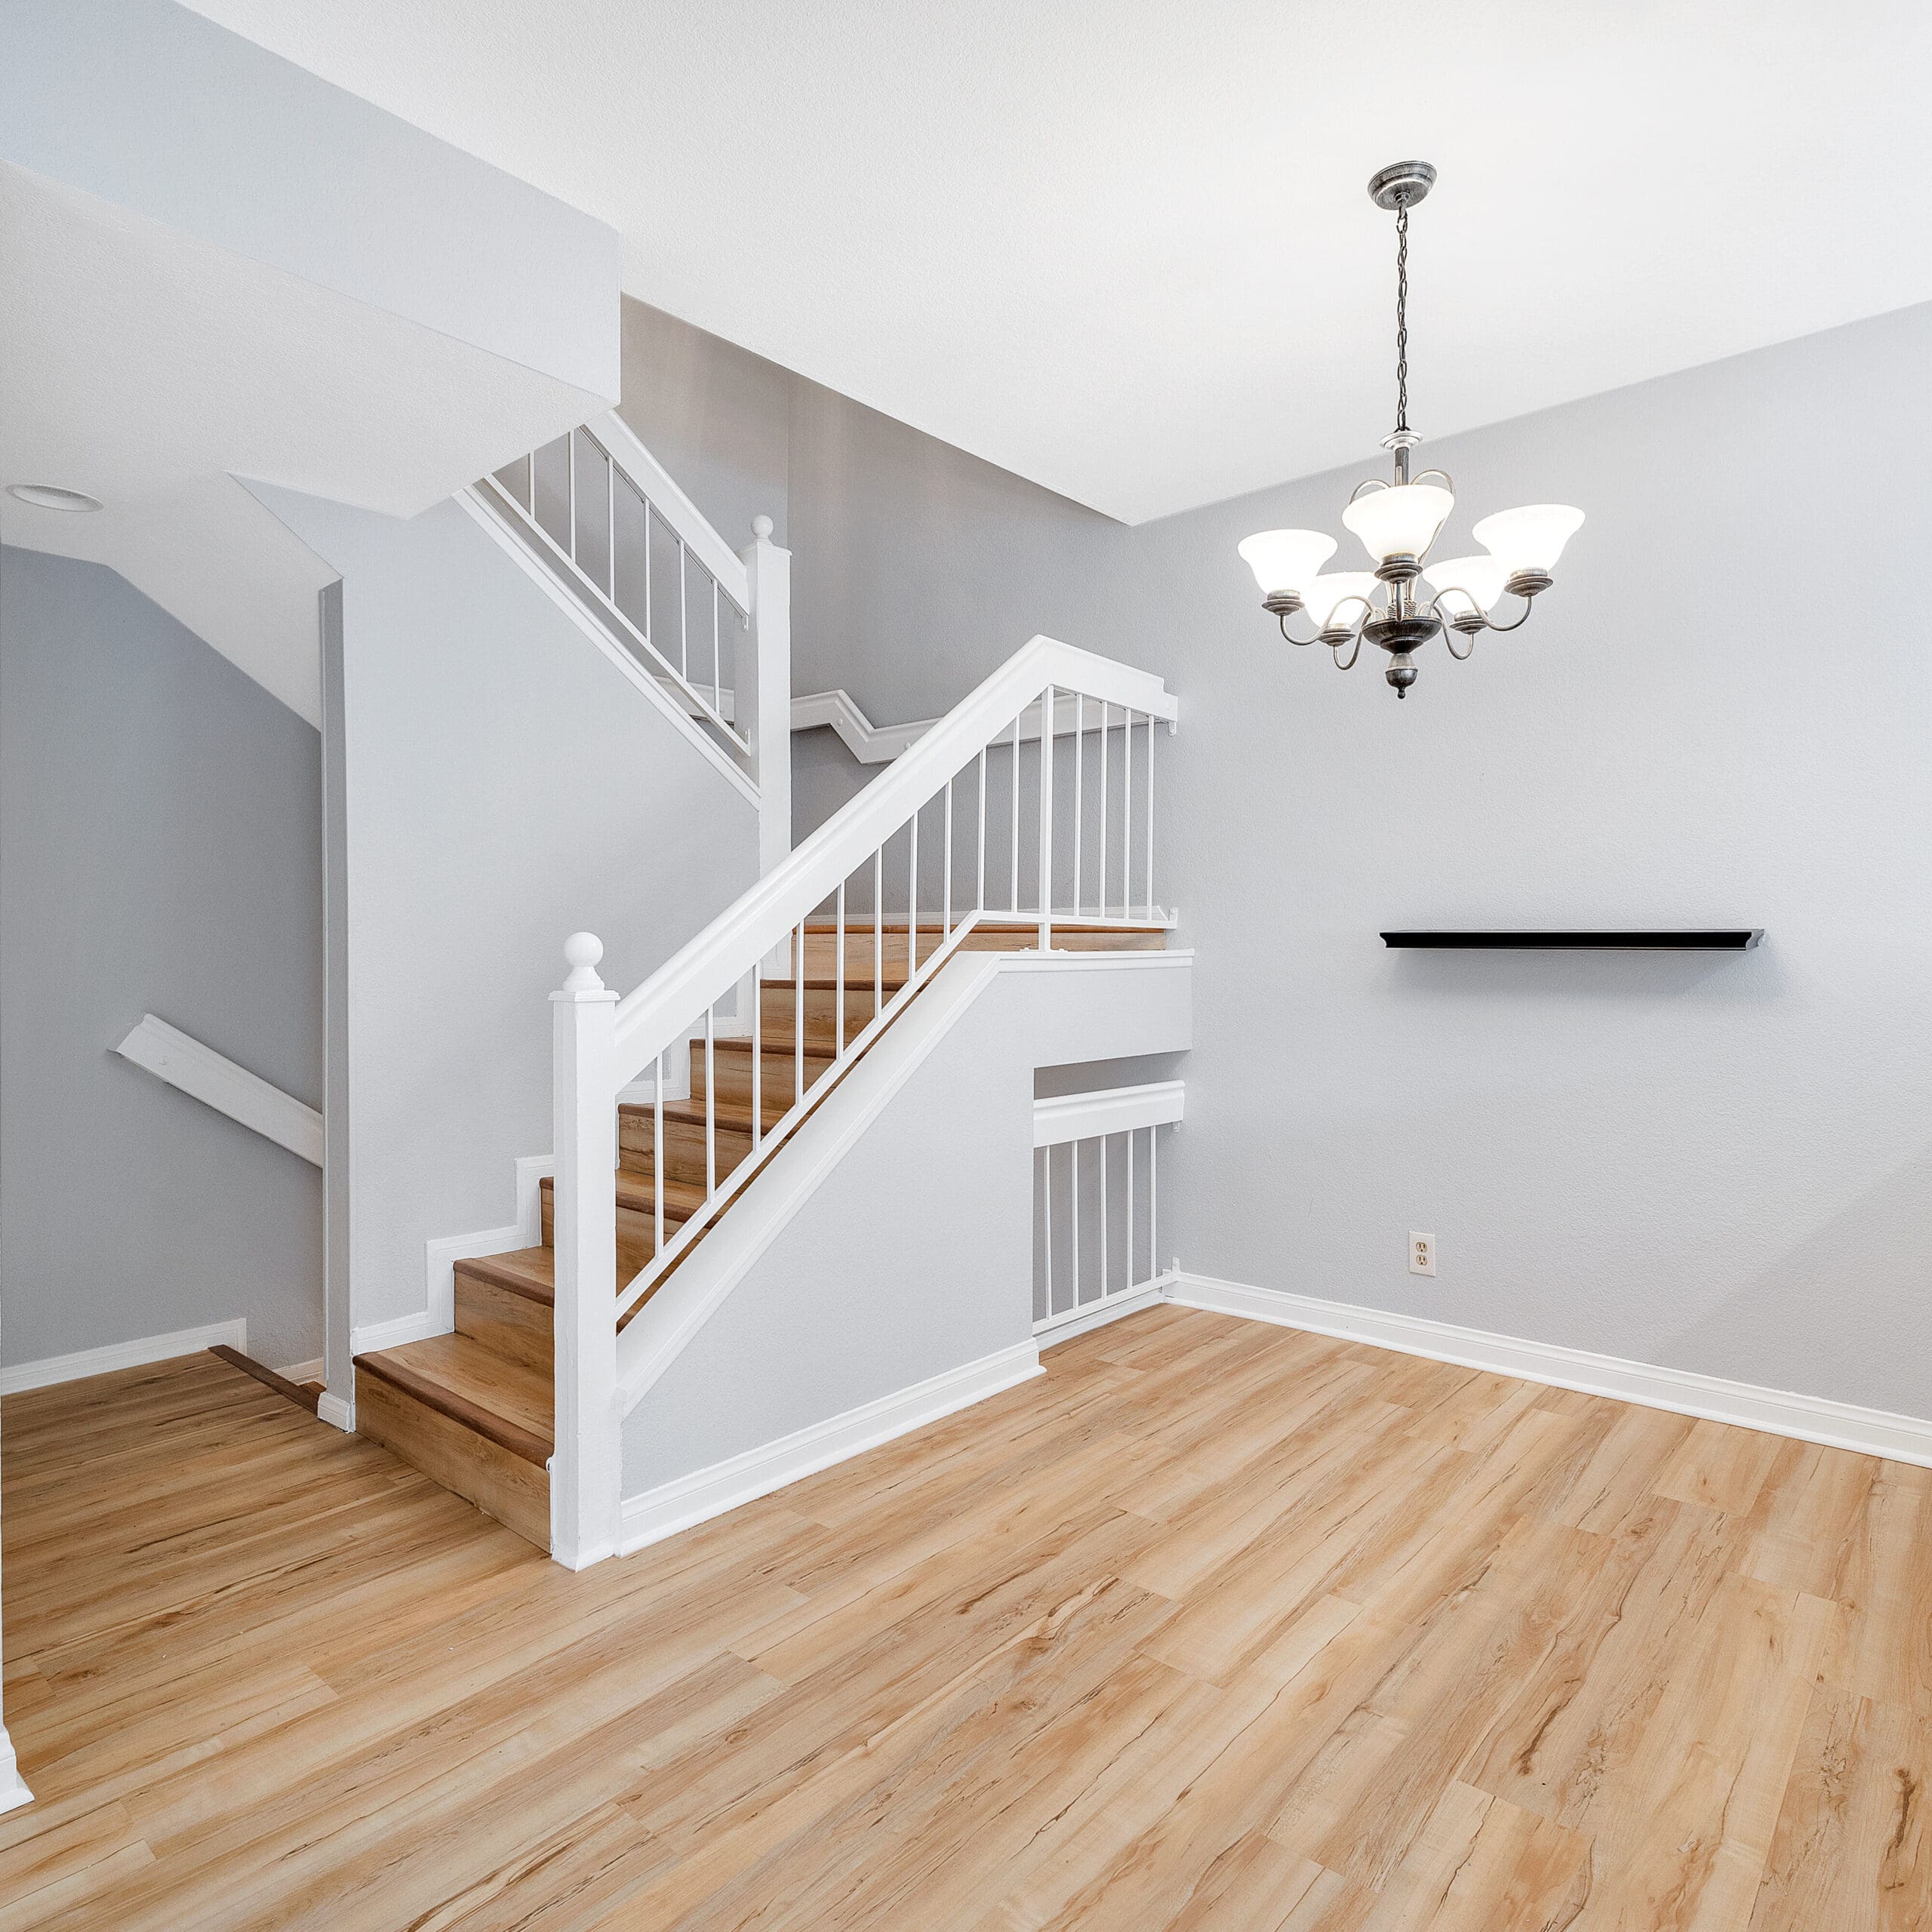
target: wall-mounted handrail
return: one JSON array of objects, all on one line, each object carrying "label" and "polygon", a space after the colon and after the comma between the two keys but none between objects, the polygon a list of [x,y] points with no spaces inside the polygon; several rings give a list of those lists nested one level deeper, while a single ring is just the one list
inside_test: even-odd
[{"label": "wall-mounted handrail", "polygon": [[149,1014],[116,1045],[114,1051],[174,1087],[318,1167],[323,1164],[323,1115],[192,1036]]}]

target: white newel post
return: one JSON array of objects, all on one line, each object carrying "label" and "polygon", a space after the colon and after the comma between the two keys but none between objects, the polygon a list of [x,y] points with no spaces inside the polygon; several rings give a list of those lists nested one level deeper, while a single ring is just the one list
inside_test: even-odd
[{"label": "white newel post", "polygon": [[551,1555],[576,1571],[615,1554],[620,1517],[620,1438],[615,1397],[617,1284],[614,1208],[617,1123],[614,1043],[615,992],[605,987],[595,971],[604,948],[595,935],[577,932],[565,943],[570,972],[562,988],[553,995],[555,1446],[550,1466]]},{"label": "white newel post", "polygon": [[752,540],[739,553],[748,573],[750,664],[736,670],[736,722],[750,746],[759,794],[759,851],[761,875],[772,871],[792,851],[790,613],[790,552],[771,542],[772,519],[761,515],[754,519]]}]

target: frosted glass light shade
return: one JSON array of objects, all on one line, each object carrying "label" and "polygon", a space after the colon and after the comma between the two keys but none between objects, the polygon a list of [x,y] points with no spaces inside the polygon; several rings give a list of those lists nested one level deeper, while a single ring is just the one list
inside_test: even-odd
[{"label": "frosted glass light shade", "polygon": [[1264,596],[1284,592],[1303,596],[1306,586],[1337,549],[1337,540],[1321,532],[1285,528],[1257,533],[1244,539],[1238,546],[1238,554],[1247,562]]},{"label": "frosted glass light shade", "polygon": [[1581,510],[1561,505],[1533,505],[1506,510],[1487,516],[1475,525],[1473,535],[1503,565],[1506,576],[1527,571],[1549,575],[1568,540],[1586,519]]},{"label": "frosted glass light shade", "polygon": [[1476,555],[1428,565],[1421,574],[1442,601],[1444,614],[1453,616],[1473,610],[1486,616],[1503,594],[1509,571],[1501,559],[1494,555]]},{"label": "frosted glass light shade", "polygon": [[[1379,582],[1371,571],[1333,573],[1314,577],[1303,592],[1306,611],[1318,631],[1325,631],[1332,627],[1352,629],[1361,617],[1372,614],[1374,598]],[[1367,612],[1354,599],[1361,599],[1370,605]]]},{"label": "frosted glass light shade", "polygon": [[1426,553],[1454,505],[1451,491],[1433,483],[1412,483],[1364,493],[1351,502],[1341,514],[1345,525],[1361,540],[1370,555],[1379,564],[1395,555],[1420,556]]}]

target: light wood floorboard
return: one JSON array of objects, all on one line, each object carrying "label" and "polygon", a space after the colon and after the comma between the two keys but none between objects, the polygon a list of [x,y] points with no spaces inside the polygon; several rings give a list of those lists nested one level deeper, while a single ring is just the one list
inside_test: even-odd
[{"label": "light wood floorboard", "polygon": [[469,1932],[1079,1927],[1259,1932],[1888,1932],[1932,1927],[1932,1472],[1194,1311],[1158,1308],[1051,1350],[1044,1377],[641,1554],[576,1576],[372,1443],[343,1437],[221,1361],[201,1356],[5,1399],[5,1708],[35,1805],[0,1818],[0,1927]]}]

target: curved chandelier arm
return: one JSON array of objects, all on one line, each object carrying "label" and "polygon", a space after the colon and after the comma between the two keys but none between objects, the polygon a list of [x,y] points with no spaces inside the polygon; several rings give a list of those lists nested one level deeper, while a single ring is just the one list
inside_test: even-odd
[{"label": "curved chandelier arm", "polygon": [[1362,634],[1359,626],[1352,635],[1352,648],[1345,662],[1340,655],[1342,645],[1340,642],[1333,647],[1334,663],[1338,670],[1346,671],[1352,669],[1358,657],[1362,641]]},{"label": "curved chandelier arm", "polygon": [[1281,635],[1287,642],[1298,648],[1304,648],[1321,641],[1320,633],[1306,639],[1296,638],[1287,630],[1286,623],[1286,613],[1278,614],[1278,619]]},{"label": "curved chandelier arm", "polygon": [[1459,651],[1455,648],[1454,637],[1457,634],[1452,626],[1445,626],[1442,634],[1445,646],[1451,657],[1457,661],[1466,661],[1472,654],[1475,645],[1480,633],[1468,633],[1466,648]]},{"label": "curved chandelier arm", "polygon": [[[1534,598],[1524,597],[1521,598],[1523,608],[1518,617],[1508,624],[1498,624],[1486,618],[1486,628],[1499,633],[1506,633],[1521,628],[1528,620],[1534,606]],[[1505,593],[1518,595],[1521,593]]]}]

